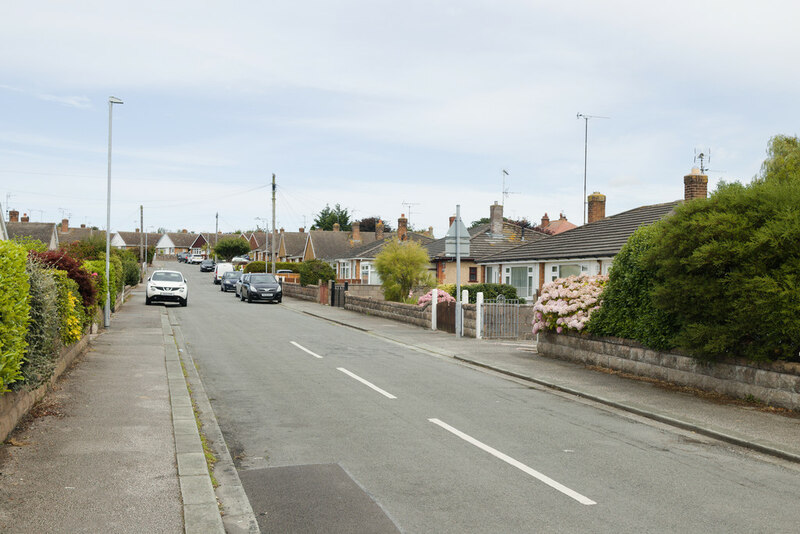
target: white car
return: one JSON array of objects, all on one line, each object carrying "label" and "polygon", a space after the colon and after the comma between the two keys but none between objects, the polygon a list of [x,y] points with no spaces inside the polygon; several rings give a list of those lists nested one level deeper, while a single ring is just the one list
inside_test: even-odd
[{"label": "white car", "polygon": [[146,287],[146,297],[145,304],[149,305],[154,302],[177,302],[183,307],[187,306],[188,300],[188,288],[186,280],[180,271],[156,270],[148,279]]},{"label": "white car", "polygon": [[233,264],[226,262],[216,263],[214,274],[214,278],[213,280],[214,284],[220,284],[224,273],[229,272],[234,270]]},{"label": "white car", "polygon": [[205,259],[203,255],[201,254],[192,254],[187,261],[187,263],[194,264],[199,264]]}]

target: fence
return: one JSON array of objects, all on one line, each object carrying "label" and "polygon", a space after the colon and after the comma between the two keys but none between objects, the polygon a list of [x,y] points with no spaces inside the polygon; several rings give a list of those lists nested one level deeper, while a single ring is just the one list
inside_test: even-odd
[{"label": "fence", "polygon": [[519,334],[519,328],[520,308],[519,299],[506,299],[502,294],[495,299],[488,299],[484,301],[481,312],[481,337],[489,339],[517,339]]}]

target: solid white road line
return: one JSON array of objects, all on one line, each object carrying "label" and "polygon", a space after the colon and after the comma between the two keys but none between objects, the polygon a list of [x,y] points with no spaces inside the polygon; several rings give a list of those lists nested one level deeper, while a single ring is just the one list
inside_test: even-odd
[{"label": "solid white road line", "polygon": [[436,418],[432,418],[428,420],[446,430],[501,460],[519,469],[564,494],[585,505],[594,505],[596,502],[576,492],[541,473],[481,442],[447,424]]},{"label": "solid white road line", "polygon": [[339,367],[337,369],[367,386],[390,399],[396,399],[396,397],[366,380],[343,368]]},{"label": "solid white road line", "polygon": [[299,344],[293,341],[289,342],[298,348],[303,351],[319,359],[322,359],[323,357],[305,348]]}]

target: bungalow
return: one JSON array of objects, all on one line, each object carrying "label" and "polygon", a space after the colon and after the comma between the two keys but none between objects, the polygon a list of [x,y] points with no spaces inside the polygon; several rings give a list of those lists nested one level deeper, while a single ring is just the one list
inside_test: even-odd
[{"label": "bungalow", "polygon": [[149,232],[143,233],[137,228],[134,232],[120,231],[113,234],[111,239],[110,246],[115,248],[138,251],[141,246],[152,246],[158,243],[163,234]]},{"label": "bungalow", "polygon": [[[396,238],[402,241],[413,241],[425,246],[435,240],[426,233],[409,232],[407,226],[408,221],[403,213],[398,220],[397,232],[384,235],[382,221],[377,223],[376,232],[360,232],[360,222],[352,222],[352,248],[344,254],[337,258],[335,264],[338,281],[360,284],[380,284],[381,280],[374,266],[374,260],[387,244]],[[363,241],[366,236],[368,242],[359,246],[358,243]]]},{"label": "bungalow", "polygon": [[[495,202],[490,208],[490,222],[469,229],[470,250],[469,255],[461,257],[461,280],[465,283],[498,283],[500,279],[499,273],[491,266],[478,265],[486,258],[503,251],[525,244],[537,242],[548,239],[550,235],[530,228],[524,228],[503,219],[503,206]],[[456,270],[456,258],[445,256],[445,237],[427,245],[428,252],[435,269],[438,283],[455,283],[457,279]],[[527,290],[519,296],[529,296]],[[450,217],[450,225],[454,221],[456,217]]]},{"label": "bungalow", "polygon": [[529,297],[537,295],[544,283],[572,275],[589,274],[607,274],[615,256],[638,227],[651,224],[669,215],[680,202],[707,197],[707,177],[696,168],[684,178],[685,192],[684,200],[640,207],[605,218],[605,196],[596,192],[588,196],[588,223],[546,239],[518,246],[481,259],[479,263],[487,269],[499,273],[503,282],[514,285],[520,295]]},{"label": "bungalow", "polygon": [[63,218],[58,228],[59,243],[64,244],[70,243],[78,241],[82,241],[93,238],[98,237],[105,241],[105,231],[91,227],[87,227],[86,224],[81,224],[80,227],[69,227],[69,219]]},{"label": "bungalow", "polygon": [[56,250],[59,246],[59,239],[56,223],[29,222],[29,218],[25,213],[20,220],[19,212],[12,209],[9,213],[9,222],[5,224],[5,231],[9,239],[22,238],[28,238],[37,240],[45,244],[49,250]]},{"label": "bungalow", "polygon": [[278,248],[278,261],[285,262],[301,262],[303,259],[303,255],[308,235],[301,227],[298,232],[286,232],[281,227]]},{"label": "bungalow", "polygon": [[199,237],[199,234],[189,233],[185,229],[180,232],[170,232],[162,234],[156,245],[156,254],[160,256],[166,256],[175,255],[181,252],[197,253],[198,254],[203,252],[200,250],[194,251],[192,247]]}]

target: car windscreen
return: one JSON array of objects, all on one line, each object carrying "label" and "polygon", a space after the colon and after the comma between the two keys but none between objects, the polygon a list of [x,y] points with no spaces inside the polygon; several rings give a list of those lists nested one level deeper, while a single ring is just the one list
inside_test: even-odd
[{"label": "car windscreen", "polygon": [[229,271],[224,273],[223,274],[223,278],[238,278],[243,274],[240,272]]},{"label": "car windscreen", "polygon": [[275,277],[271,274],[261,273],[263,274],[252,274],[250,278],[250,283],[277,283]]},{"label": "car windscreen", "polygon": [[181,274],[176,272],[157,272],[152,275],[151,280],[155,281],[183,282],[183,278]]}]

